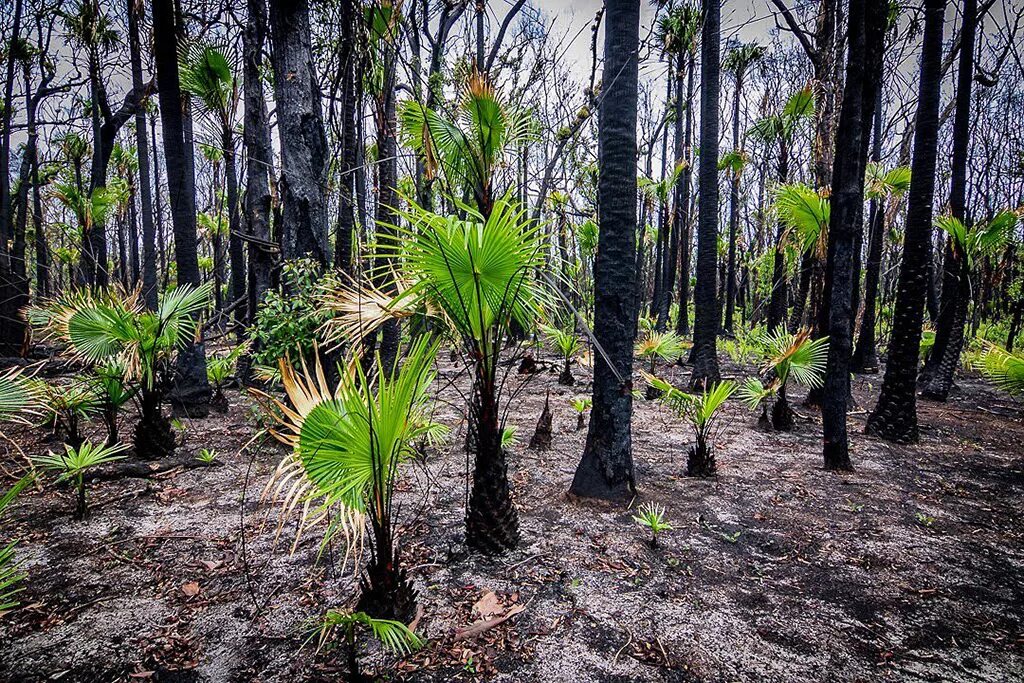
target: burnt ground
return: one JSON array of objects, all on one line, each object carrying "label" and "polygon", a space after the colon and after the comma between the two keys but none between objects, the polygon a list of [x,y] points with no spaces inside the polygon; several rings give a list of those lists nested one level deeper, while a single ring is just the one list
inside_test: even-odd
[{"label": "burnt ground", "polygon": [[[571,500],[566,493],[584,441],[568,399],[589,394],[585,370],[577,368],[577,387],[559,387],[552,372],[532,379],[509,417],[521,438],[510,456],[524,538],[518,551],[494,560],[466,553],[462,541],[466,461],[456,392],[444,388],[436,417],[455,428],[450,445],[407,469],[401,487],[407,564],[418,588],[425,649],[400,663],[369,647],[363,666],[385,679],[420,681],[731,681],[1024,680],[1024,410],[975,379],[965,378],[949,404],[921,404],[922,440],[917,446],[895,446],[860,434],[881,376],[857,378],[852,416],[854,473],[834,474],[820,468],[820,418],[804,407],[796,433],[770,434],[756,430],[756,416],[734,401],[728,405],[719,442],[717,478],[699,481],[684,476],[689,430],[664,408],[644,400],[635,404],[634,443],[640,502],[661,502],[674,528],[653,550],[627,509]],[[93,482],[89,519],[73,521],[71,491],[50,485],[25,493],[4,523],[4,536],[15,536],[29,575],[20,608],[0,617],[0,681],[343,681],[344,658],[305,644],[309,621],[329,608],[352,605],[357,589],[336,547],[317,560],[318,532],[306,532],[292,553],[294,518],[277,534],[277,508],[257,501],[283,450],[272,443],[241,449],[257,429],[251,400],[232,390],[228,415],[188,421],[180,461],[204,447],[217,449],[220,464]],[[489,590],[498,596],[497,614],[516,605],[521,613],[475,637],[457,640],[455,633],[475,621],[474,604]],[[548,389],[555,420],[553,449],[542,454],[525,448]],[[43,431],[10,425],[4,430],[30,455],[53,447]],[[13,474],[24,461],[9,446],[3,468]]]}]

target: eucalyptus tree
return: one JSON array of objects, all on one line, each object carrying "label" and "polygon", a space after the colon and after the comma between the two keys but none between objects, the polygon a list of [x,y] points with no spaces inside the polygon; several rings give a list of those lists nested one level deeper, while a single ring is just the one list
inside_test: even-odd
[{"label": "eucalyptus tree", "polygon": [[[146,103],[140,98],[135,107],[135,132],[138,161],[138,184],[142,231],[142,249],[141,278],[143,298],[148,308],[154,310],[158,303],[157,284],[156,232],[153,211],[153,199],[150,146],[151,141],[147,133]],[[144,87],[142,65],[142,56],[139,25],[144,13],[144,4],[135,0],[127,0],[127,24],[133,91],[141,95]]]},{"label": "eucalyptus tree", "polygon": [[[179,76],[178,52],[181,30],[174,0],[153,0],[153,15],[154,51],[170,205],[173,228],[177,284],[199,288],[202,284],[197,251],[196,207],[193,149],[186,142],[186,126],[183,96]],[[171,400],[176,409],[192,416],[204,416],[208,413],[211,390],[207,379],[205,345],[201,340],[189,340],[177,355],[177,368]]]},{"label": "eucalyptus tree", "polygon": [[[26,341],[26,327],[17,310],[21,304],[23,287],[16,275],[9,242],[13,229],[10,178],[10,160],[15,69],[15,59],[6,59],[6,79],[0,119],[0,351],[5,355],[21,355]],[[22,0],[15,0],[10,40],[9,45],[19,44],[23,5]]]},{"label": "eucalyptus tree", "polygon": [[701,43],[701,128],[700,132],[698,237],[696,270],[694,335],[693,342],[691,388],[709,388],[720,380],[716,346],[720,321],[717,302],[717,262],[719,195],[718,179],[719,121],[718,111],[720,91],[720,30],[721,0],[710,0],[704,4],[704,18]]},{"label": "eucalyptus tree", "polygon": [[600,96],[598,157],[599,161],[598,199],[599,245],[594,265],[594,337],[599,353],[595,356],[592,410],[584,451],[569,491],[575,495],[628,501],[636,490],[631,445],[632,381],[633,346],[636,334],[635,279],[635,246],[637,202],[636,182],[639,21],[640,0],[607,0],[603,89]]},{"label": "eucalyptus tree", "polygon": [[916,394],[919,354],[928,275],[928,266],[932,252],[932,216],[939,121],[938,113],[941,82],[942,47],[945,0],[924,0],[925,16],[914,137],[911,184],[909,190],[905,235],[886,368],[879,398],[867,421],[867,432],[895,442],[914,442],[918,437]]},{"label": "eucalyptus tree", "polygon": [[741,103],[745,78],[750,67],[763,57],[766,48],[755,43],[737,45],[728,51],[723,62],[723,69],[733,76],[735,86],[732,113],[732,151],[739,164],[731,164],[728,251],[728,259],[726,279],[724,332],[731,334],[734,328],[734,313],[736,302],[737,285],[736,274],[736,258],[740,205],[740,182],[745,160],[743,139],[740,134],[741,120]]},{"label": "eucalyptus tree", "polygon": [[273,171],[273,150],[262,76],[263,52],[266,34],[266,8],[264,0],[247,0],[247,13],[243,36],[243,88],[244,110],[243,141],[246,156],[245,223],[249,240],[248,259],[247,308],[253,316],[271,284],[271,272],[277,245],[271,238],[271,217],[272,199],[270,181]]},{"label": "eucalyptus tree", "polygon": [[213,116],[219,128],[220,154],[223,160],[227,203],[230,268],[230,287],[228,300],[232,309],[236,335],[240,342],[249,319],[246,291],[246,271],[244,250],[240,232],[239,198],[235,142],[235,116],[240,95],[237,80],[233,72],[235,67],[233,58],[228,51],[196,42],[188,42],[180,51],[180,68],[182,88],[200,104],[203,111]]},{"label": "eucalyptus tree", "polygon": [[854,288],[860,286],[854,279],[855,250],[861,242],[856,235],[863,229],[864,183],[873,111],[882,79],[882,54],[884,46],[888,5],[887,0],[851,0],[849,7],[848,49],[844,95],[837,130],[833,172],[828,254],[829,288],[829,347],[822,402],[824,466],[828,469],[850,469],[847,410],[850,394],[850,363],[855,312],[852,308]]}]

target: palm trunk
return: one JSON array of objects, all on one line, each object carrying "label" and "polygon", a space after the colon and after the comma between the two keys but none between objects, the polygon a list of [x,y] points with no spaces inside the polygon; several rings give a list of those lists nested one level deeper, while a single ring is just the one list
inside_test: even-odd
[{"label": "palm trunk", "polygon": [[635,238],[637,226],[636,157],[637,152],[636,133],[638,86],[639,0],[606,0],[605,74],[607,91],[600,100],[599,123],[599,169],[598,192],[600,245],[594,264],[595,316],[594,337],[607,356],[596,354],[591,417],[584,451],[569,492],[579,496],[629,500],[636,491],[631,448],[632,380],[633,346],[636,333],[635,280]]},{"label": "palm trunk", "polygon": [[867,423],[867,431],[890,441],[911,442],[918,439],[916,396],[918,360],[927,284],[928,264],[931,258],[932,216],[938,129],[938,112],[941,82],[942,41],[945,0],[925,0],[925,23],[920,71],[918,102],[915,124],[911,187],[909,191],[905,238],[886,369],[878,402]]},{"label": "palm trunk", "polygon": [[[692,182],[692,106],[694,86],[694,57],[690,53],[687,68],[687,90],[685,114],[684,152],[686,166],[682,175],[682,185],[677,197],[677,220],[679,224],[680,248],[679,299],[679,316],[677,322],[676,333],[682,336],[690,333],[689,313],[691,252],[690,219],[691,214],[690,201]],[[677,103],[677,118],[682,108],[681,103]],[[677,123],[677,136],[679,131]]]},{"label": "palm trunk", "polygon": [[[174,236],[178,285],[201,286],[197,252],[195,188],[191,147],[186,144],[186,122],[183,111],[178,69],[178,26],[173,0],[153,0],[154,51],[160,100],[160,108]],[[202,341],[190,342],[178,352],[174,391],[171,398],[175,408],[191,416],[201,417],[207,415],[210,396],[210,389],[206,373],[205,345]]]},{"label": "palm trunk", "polygon": [[233,314],[235,336],[239,342],[244,340],[246,328],[249,322],[249,312],[247,299],[245,254],[240,233],[241,229],[238,202],[238,180],[236,170],[236,162],[234,136],[231,127],[226,127],[222,134],[223,153],[229,224],[229,258],[231,270],[229,304],[235,307]]},{"label": "palm trunk", "polygon": [[836,138],[835,161],[833,165],[832,199],[829,235],[829,259],[831,274],[829,310],[829,346],[822,405],[824,462],[826,469],[851,470],[847,429],[847,410],[850,394],[850,358],[852,353],[853,303],[855,250],[858,244],[857,234],[863,226],[864,180],[873,111],[881,81],[882,59],[886,26],[886,0],[850,0],[846,86]]},{"label": "palm trunk", "polygon": [[695,299],[695,318],[693,348],[693,370],[690,382],[692,388],[707,387],[719,381],[720,377],[716,348],[719,320],[717,293],[717,245],[719,196],[717,163],[719,155],[719,123],[718,108],[720,88],[720,0],[709,0],[705,5],[705,14],[702,37],[701,82],[701,135],[699,165],[699,190],[700,194]]}]

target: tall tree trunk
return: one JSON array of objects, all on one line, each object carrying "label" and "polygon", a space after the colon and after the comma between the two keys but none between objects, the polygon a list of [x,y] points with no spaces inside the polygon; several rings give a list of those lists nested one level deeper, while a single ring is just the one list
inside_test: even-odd
[{"label": "tall tree trunk", "polygon": [[[12,255],[9,249],[9,241],[13,236],[13,227],[10,182],[11,117],[13,109],[13,93],[15,74],[15,59],[6,59],[7,65],[3,109],[0,113],[0,356],[22,355],[26,342],[26,325],[20,314],[22,286],[17,275],[17,269],[12,262]],[[7,45],[13,45],[19,38],[22,13],[22,0],[15,0],[11,37]]]},{"label": "tall tree trunk", "polygon": [[[728,247],[728,260],[726,282],[725,316],[723,326],[723,331],[728,334],[732,334],[734,329],[734,315],[737,289],[736,268],[737,244],[739,221],[741,172],[737,171],[732,174],[730,186],[729,238]],[[743,150],[741,146],[740,127],[741,99],[745,72],[743,68],[738,68],[735,75],[735,89],[733,106],[732,135],[733,150],[742,154]]]},{"label": "tall tree trunk", "polygon": [[[679,291],[679,316],[677,320],[676,332],[680,335],[689,335],[690,331],[689,315],[691,248],[691,210],[692,166],[692,132],[693,126],[692,109],[695,65],[693,53],[688,53],[687,64],[687,79],[685,117],[684,148],[685,166],[682,176],[681,187],[677,196],[677,221],[679,222],[680,256]],[[677,103],[676,115],[680,116],[682,105]],[[677,124],[677,136],[680,131]]]},{"label": "tall tree trunk", "polygon": [[273,169],[273,151],[262,79],[260,75],[263,58],[263,48],[266,32],[266,9],[264,0],[247,0],[247,18],[243,37],[244,67],[244,115],[243,138],[247,158],[246,171],[245,219],[250,241],[248,256],[248,304],[251,315],[255,316],[259,305],[271,284],[271,271],[276,250],[271,234],[271,210],[272,202],[270,179]]},{"label": "tall tree trunk", "polygon": [[329,265],[330,254],[328,241],[325,193],[326,164],[328,151],[322,116],[317,73],[314,65],[311,43],[308,0],[270,0],[269,9],[275,96],[280,136],[282,162],[280,188],[283,205],[282,225],[283,255],[288,259],[309,256],[324,266]]},{"label": "tall tree trunk", "polygon": [[[851,362],[851,372],[875,374],[878,370],[878,360],[876,342],[876,310],[884,239],[885,203],[882,198],[871,199],[869,214],[869,242],[865,276],[864,305],[856,346]],[[882,110],[882,88],[878,88],[875,106],[872,159],[876,164],[881,160]]]},{"label": "tall tree trunk", "polygon": [[695,300],[695,317],[693,347],[693,370],[690,382],[693,388],[706,387],[719,381],[720,377],[716,347],[717,335],[720,322],[717,298],[717,252],[719,195],[717,166],[719,150],[720,38],[720,0],[709,0],[705,5],[701,50],[701,126],[699,168],[699,205]]},{"label": "tall tree trunk", "polygon": [[[178,47],[179,29],[173,0],[153,0],[154,48],[170,202],[175,244],[175,256],[178,286],[189,285],[196,287],[202,285],[198,262],[196,226],[196,200],[191,147],[186,144],[186,124],[178,71]],[[211,392],[206,373],[205,344],[201,341],[190,341],[179,351],[175,376],[175,386],[170,398],[176,410],[190,416],[202,417],[208,413]]]},{"label": "tall tree trunk", "polygon": [[233,317],[235,334],[238,341],[244,341],[246,327],[249,323],[249,312],[247,296],[245,253],[240,233],[241,229],[239,209],[238,184],[234,135],[231,127],[223,129],[222,141],[224,149],[223,153],[229,224],[229,258],[231,271],[229,303],[234,306]]},{"label": "tall tree trunk", "polygon": [[928,266],[932,250],[932,216],[938,131],[939,125],[938,114],[941,80],[942,44],[945,0],[926,0],[917,110],[915,124],[911,185],[909,190],[905,237],[885,373],[879,399],[867,422],[867,432],[895,442],[912,442],[917,440],[916,390],[919,350],[927,284]]},{"label": "tall tree trunk", "polygon": [[864,180],[873,111],[880,83],[887,14],[887,0],[851,0],[849,7],[848,54],[844,94],[836,137],[835,161],[833,167],[832,196],[829,237],[829,258],[831,262],[832,281],[830,302],[829,347],[822,406],[824,464],[827,469],[850,469],[847,427],[847,409],[850,393],[850,360],[852,349],[854,269],[854,252],[858,243],[857,234],[863,226]]},{"label": "tall tree trunk", "polygon": [[351,275],[353,271],[353,240],[355,225],[355,174],[358,163],[357,108],[358,95],[357,90],[359,84],[357,62],[359,52],[355,51],[357,17],[355,0],[340,0],[341,39],[339,46],[339,59],[342,72],[342,100],[341,104],[342,126],[342,143],[339,187],[337,231],[335,241],[335,266]]},{"label": "tall tree trunk", "polygon": [[[398,174],[397,157],[398,153],[396,119],[396,78],[398,38],[396,34],[385,39],[383,48],[384,54],[382,65],[384,78],[381,93],[376,99],[376,119],[378,158],[377,230],[390,236],[393,228],[387,227],[397,223],[398,218],[396,214]],[[389,372],[397,358],[400,339],[399,321],[392,319],[385,323],[380,330],[380,356],[382,372]],[[392,295],[397,291],[392,270],[390,257],[383,257],[376,265],[375,286]],[[490,206],[480,206],[486,218],[490,212]]]},{"label": "tall tree trunk", "polygon": [[[952,239],[947,239],[941,309],[935,344],[926,369],[924,396],[937,401],[945,401],[952,386],[964,341],[964,329],[971,288],[967,256]],[[974,77],[974,50],[977,16],[977,0],[964,0],[962,11],[961,47],[960,52],[953,128],[949,206],[951,216],[967,225],[966,204],[967,170],[971,129],[971,96]]]},{"label": "tall tree trunk", "polygon": [[598,183],[599,225],[599,245],[594,265],[595,311],[594,336],[604,353],[596,354],[591,417],[583,456],[576,470],[570,492],[580,496],[628,500],[635,490],[631,443],[633,345],[636,333],[635,284],[635,244],[637,200],[636,183],[636,132],[640,0],[606,0],[605,80],[606,91],[600,99],[599,120],[599,179]]},{"label": "tall tree trunk", "polygon": [[[773,259],[773,267],[767,326],[768,332],[774,332],[785,324],[788,297],[786,271],[786,259],[783,241],[787,227],[782,221],[778,221]],[[788,182],[789,176],[789,142],[785,135],[780,135],[779,140],[779,153],[777,170],[779,183],[784,184]]]}]

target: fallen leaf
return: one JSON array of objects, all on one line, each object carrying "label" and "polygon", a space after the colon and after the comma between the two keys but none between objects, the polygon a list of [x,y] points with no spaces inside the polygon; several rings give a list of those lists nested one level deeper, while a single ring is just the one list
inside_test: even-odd
[{"label": "fallen leaf", "polygon": [[517,614],[525,610],[523,605],[516,604],[509,608],[507,612],[502,616],[497,618],[478,621],[474,623],[465,629],[458,631],[455,635],[455,639],[466,639],[474,637],[485,632],[490,629],[495,627],[506,621]]},{"label": "fallen leaf", "polygon": [[224,565],[223,561],[217,560],[200,560],[201,563],[207,570],[212,571],[217,569]]},{"label": "fallen leaf", "polygon": [[492,591],[487,591],[473,606],[473,610],[476,615],[483,619],[488,619],[492,617],[500,615],[505,611],[504,607],[496,594]]},{"label": "fallen leaf", "polygon": [[184,594],[189,597],[194,597],[200,593],[200,587],[198,583],[194,582],[187,582],[181,586],[181,589]]}]

